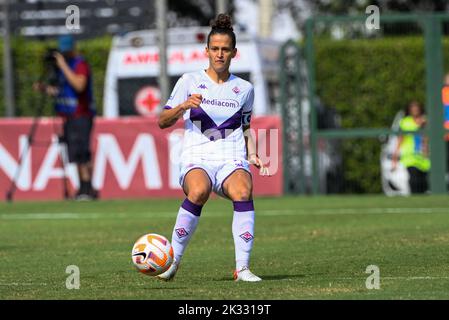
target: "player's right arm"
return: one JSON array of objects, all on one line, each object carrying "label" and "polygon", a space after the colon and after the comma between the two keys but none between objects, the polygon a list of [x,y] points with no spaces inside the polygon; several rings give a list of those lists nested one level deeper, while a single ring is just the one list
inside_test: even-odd
[{"label": "player's right arm", "polygon": [[173,108],[168,109],[164,109],[160,114],[158,123],[160,128],[162,129],[170,127],[176,123],[178,119],[182,117],[185,111],[192,108],[197,108],[201,105],[202,98],[201,94],[191,94],[187,100]]}]

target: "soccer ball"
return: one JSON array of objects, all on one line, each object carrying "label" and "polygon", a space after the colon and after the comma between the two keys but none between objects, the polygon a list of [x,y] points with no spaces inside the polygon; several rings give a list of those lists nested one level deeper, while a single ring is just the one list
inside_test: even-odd
[{"label": "soccer ball", "polygon": [[163,236],[153,233],[151,234],[147,234],[139,238],[134,244],[131,255],[133,263],[138,270],[146,275],[152,276],[156,276],[168,270],[173,261],[173,249],[169,241]]}]

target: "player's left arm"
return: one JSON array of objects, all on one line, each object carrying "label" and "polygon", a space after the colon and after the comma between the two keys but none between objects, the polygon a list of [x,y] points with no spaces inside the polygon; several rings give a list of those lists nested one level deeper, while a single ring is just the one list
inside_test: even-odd
[{"label": "player's left arm", "polygon": [[263,162],[262,162],[257,153],[256,143],[251,131],[250,127],[252,110],[254,101],[254,88],[251,86],[247,93],[243,107],[242,114],[242,127],[244,135],[247,154],[248,161],[259,169],[260,175],[264,176],[268,176],[269,174],[268,168],[264,166]]},{"label": "player's left arm", "polygon": [[246,150],[249,163],[252,164],[258,168],[259,170],[260,175],[265,176],[269,176],[270,174],[268,168],[264,165],[262,161],[259,157],[257,153],[255,140],[254,139],[251,133],[250,126],[250,124],[248,124],[243,126],[243,130],[245,139]]}]

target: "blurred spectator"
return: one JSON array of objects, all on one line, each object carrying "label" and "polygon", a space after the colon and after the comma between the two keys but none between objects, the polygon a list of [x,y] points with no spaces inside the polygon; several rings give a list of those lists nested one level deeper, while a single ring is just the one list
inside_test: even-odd
[{"label": "blurred spectator", "polygon": [[93,119],[95,115],[95,108],[93,100],[92,84],[92,80],[90,68],[86,60],[75,52],[75,41],[73,37],[69,35],[65,35],[58,38],[58,50],[50,50],[47,54],[45,59],[47,63],[47,71],[49,75],[47,83],[41,83],[34,86],[55,98],[55,109],[58,115],[62,117],[63,121],[63,135],[62,139],[67,145],[69,162],[73,162],[77,165],[80,183],[80,187],[75,197],[78,200],[85,200],[96,199],[98,195],[97,191],[93,189],[91,182],[92,178],[92,167],[90,145],[90,140],[93,124]]},{"label": "blurred spectator", "polygon": [[[444,126],[446,130],[449,130],[449,74],[448,72],[445,76],[442,91],[442,100],[444,111]],[[446,153],[447,159],[447,168],[449,171],[449,134],[445,134],[446,145],[447,155]]]},{"label": "blurred spectator", "polygon": [[[428,187],[427,178],[427,174],[430,168],[430,160],[428,156],[428,139],[421,133],[418,132],[414,133],[406,133],[398,137],[398,143],[393,156],[393,164],[392,171],[397,168],[398,160],[405,167],[406,167],[409,174],[409,182],[411,193],[423,193],[427,191]],[[410,132],[418,131],[424,128],[426,123],[426,119],[423,107],[417,101],[412,101],[407,107],[405,111],[405,116],[400,122],[400,130]]]}]

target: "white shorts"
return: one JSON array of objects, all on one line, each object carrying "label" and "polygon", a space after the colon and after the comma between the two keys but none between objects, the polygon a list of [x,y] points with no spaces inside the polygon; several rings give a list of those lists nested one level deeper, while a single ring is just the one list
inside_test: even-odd
[{"label": "white shorts", "polygon": [[237,170],[242,169],[246,171],[251,175],[249,164],[247,160],[209,161],[200,161],[183,164],[181,165],[181,169],[179,181],[180,185],[184,190],[184,180],[187,173],[194,169],[200,169],[204,170],[207,174],[210,180],[213,191],[220,196],[226,197],[223,192],[223,185],[226,180],[231,174]]}]

